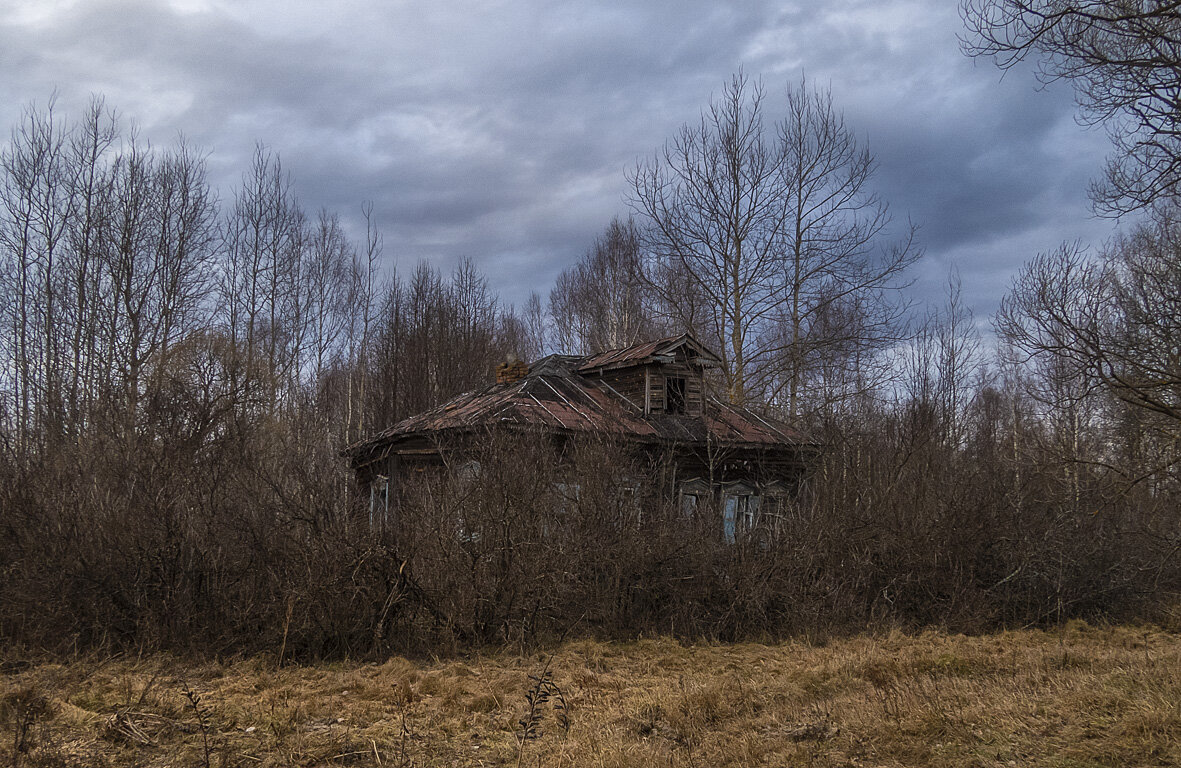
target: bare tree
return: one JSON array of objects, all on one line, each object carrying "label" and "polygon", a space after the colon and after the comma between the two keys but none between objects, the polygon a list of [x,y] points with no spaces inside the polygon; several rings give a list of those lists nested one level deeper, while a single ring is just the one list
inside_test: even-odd
[{"label": "bare tree", "polygon": [[60,299],[63,265],[68,245],[68,229],[75,205],[73,167],[70,160],[68,131],[55,111],[54,98],[43,111],[31,106],[25,111],[21,124],[13,130],[9,145],[0,156],[0,168],[3,172],[3,189],[0,195],[3,217],[0,221],[0,241],[6,254],[7,306],[6,322],[12,333],[10,351],[17,443],[26,447],[35,429],[49,427],[45,434],[59,434],[62,422],[62,336],[66,331],[61,321],[62,303]]},{"label": "bare tree", "polygon": [[1115,149],[1107,164],[1105,181],[1091,187],[1098,210],[1116,215],[1147,206],[1159,199],[1177,197],[1181,178],[1181,134],[1177,127],[1177,101],[1181,86],[1181,3],[1171,0],[962,0],[961,9],[968,32],[961,45],[969,55],[993,57],[1001,68],[1009,69],[1028,57],[1038,57],[1039,76],[1043,83],[1064,78],[1074,84],[1083,122],[1108,125]]},{"label": "bare tree", "polygon": [[128,435],[139,414],[139,399],[153,384],[144,378],[149,365],[158,366],[168,347],[205,320],[207,279],[216,203],[205,179],[204,160],[182,141],[163,154],[131,135],[122,151],[114,150],[120,136],[115,114],[95,97],[80,122],[66,127],[55,115],[52,102],[44,112],[31,108],[4,155],[3,216],[0,237],[5,269],[6,321],[13,331],[1,341],[10,363],[15,432],[22,442],[35,430],[51,441],[67,435],[82,440],[84,428],[110,412]]},{"label": "bare tree", "polygon": [[221,313],[236,348],[245,360],[244,370],[253,375],[257,368],[255,360],[260,359],[265,369],[266,400],[273,409],[280,404],[280,393],[291,393],[293,383],[298,379],[301,348],[306,321],[306,305],[302,293],[305,217],[295,198],[290,179],[283,171],[280,159],[258,145],[251,170],[245,174],[232,211],[224,224],[223,266],[221,284]]},{"label": "bare tree", "polygon": [[939,409],[944,441],[948,446],[960,447],[965,439],[969,408],[971,404],[973,388],[980,389],[983,368],[980,337],[974,324],[973,312],[963,303],[961,295],[961,282],[958,272],[953,272],[949,277],[946,303],[935,316],[935,334],[938,344],[938,355],[935,368],[937,373]]},{"label": "bare tree", "polygon": [[[521,327],[519,347],[517,354],[526,360],[534,360],[543,356],[548,348],[547,341],[549,334],[540,294],[532,290],[519,320]],[[567,351],[563,347],[560,351]]]},{"label": "bare tree", "polygon": [[365,203],[361,208],[366,227],[365,249],[363,254],[354,254],[347,305],[351,310],[347,330],[347,356],[349,373],[346,387],[345,442],[350,442],[367,431],[366,391],[369,378],[369,356],[371,352],[377,300],[380,289],[380,264],[383,253],[383,239],[374,217],[372,203]]},{"label": "bare tree", "polygon": [[[1083,398],[1101,387],[1133,406],[1157,413],[1181,429],[1181,363],[1176,342],[1181,336],[1181,230],[1176,219],[1159,217],[1154,224],[1143,226],[1128,238],[1118,240],[1094,260],[1077,245],[1064,245],[1053,253],[1040,255],[1022,270],[997,316],[998,330],[1031,360],[1053,366],[1057,376],[1070,380],[1080,387],[1071,399]],[[1064,398],[1067,393],[1055,392],[1051,397]]]},{"label": "bare tree", "polygon": [[[685,125],[653,159],[640,163],[628,178],[631,188],[630,206],[646,221],[646,242],[659,266],[687,277],[695,290],[707,297],[710,313],[702,330],[719,343],[730,402],[744,403],[752,367],[751,355],[761,326],[772,316],[780,298],[777,291],[791,192],[782,169],[782,152],[766,134],[763,119],[764,89],[739,72],[725,85],[720,96],[712,101],[696,126]],[[674,314],[679,307],[675,296],[665,296],[665,303]]]},{"label": "bare tree", "polygon": [[71,298],[72,330],[70,342],[72,354],[67,408],[75,420],[83,420],[99,396],[99,384],[110,367],[109,361],[101,356],[98,330],[102,328],[104,296],[106,285],[101,264],[104,213],[112,175],[108,158],[119,135],[116,113],[106,108],[102,98],[94,97],[71,138],[72,160],[76,168],[76,213],[70,226],[69,291]]},{"label": "bare tree", "polygon": [[[762,339],[762,354],[779,357],[785,370],[776,377],[783,383],[769,391],[770,398],[779,398],[786,387],[787,412],[798,416],[807,404],[814,409],[840,391],[846,397],[879,384],[875,377],[867,376],[874,353],[899,338],[899,325],[906,307],[900,298],[904,272],[918,257],[912,224],[900,241],[882,245],[891,221],[887,206],[869,187],[876,167],[870,151],[860,146],[833,105],[830,92],[810,90],[805,81],[796,89],[789,89],[786,118],[777,126],[789,196],[782,284],[783,302],[774,319],[779,328]],[[811,384],[812,370],[828,370],[827,380]],[[831,388],[837,375],[852,387]]]},{"label": "bare tree", "polygon": [[[1101,467],[1114,481],[1129,489],[1143,483],[1155,484],[1164,494],[1162,483],[1174,490],[1178,462],[1177,440],[1181,433],[1181,361],[1177,341],[1181,334],[1181,226],[1174,207],[1158,204],[1151,219],[1092,258],[1077,245],[1064,245],[1053,253],[1039,255],[1020,273],[997,315],[997,330],[1019,355],[1027,371],[1026,390],[1040,406],[1039,418],[1047,452],[1058,463],[1075,512],[1082,508],[1087,480]],[[1146,510],[1157,503],[1150,498],[1142,501]]]},{"label": "bare tree", "polygon": [[133,428],[139,413],[139,400],[145,389],[145,374],[149,366],[175,343],[204,324],[208,316],[205,301],[210,288],[209,280],[217,210],[205,178],[204,161],[182,142],[175,150],[161,155],[132,139],[128,149],[115,159],[104,226],[102,261],[112,301],[105,314],[116,388],[123,396],[127,428]]},{"label": "bare tree", "polygon": [[953,272],[949,277],[946,301],[942,307],[929,311],[909,341],[901,362],[905,370],[902,379],[902,388],[912,409],[911,417],[918,416],[928,421],[931,432],[948,452],[954,452],[963,446],[967,435],[967,423],[973,388],[980,388],[982,369],[979,336],[972,322],[972,313],[962,302],[959,276]]},{"label": "bare tree", "polygon": [[622,221],[616,217],[596,240],[592,247],[575,266],[562,272],[550,293],[549,306],[559,349],[565,352],[592,353],[623,347],[635,342],[651,332],[652,303],[645,277],[639,235],[633,220]]},{"label": "bare tree", "polygon": [[864,371],[874,353],[893,339],[902,308],[897,299],[902,273],[917,257],[911,226],[898,243],[884,244],[891,220],[886,206],[868,187],[875,167],[871,154],[859,145],[833,106],[830,93],[811,91],[805,82],[787,92],[787,114],[770,129],[764,123],[764,89],[736,74],[702,116],[699,126],[685,126],[654,159],[641,163],[630,176],[632,208],[645,219],[645,242],[651,259],[649,284],[655,288],[674,326],[693,329],[719,343],[729,397],[736,404],[752,396],[782,402],[792,415],[800,413],[811,389],[810,377],[826,364],[831,371],[839,359]]},{"label": "bare tree", "polygon": [[1118,397],[1134,406],[1157,413],[1173,422],[1177,433],[1181,434],[1181,206],[1158,204],[1153,221],[1139,227],[1128,237],[1117,239],[1104,256],[1109,269],[1108,295],[1116,313],[1112,323],[1101,328],[1095,351],[1098,362],[1097,371]]},{"label": "bare tree", "polygon": [[407,280],[392,279],[375,325],[370,410],[374,424],[389,424],[432,407],[462,391],[481,388],[490,383],[493,367],[509,353],[519,354],[522,321],[492,294],[485,279],[470,260],[463,261],[447,279],[425,261],[418,265]]},{"label": "bare tree", "polygon": [[342,345],[349,321],[349,301],[358,297],[350,295],[351,281],[350,271],[355,264],[355,255],[336,215],[322,209],[309,236],[305,288],[307,292],[307,310],[312,358],[309,373],[313,382],[320,383],[329,369],[342,353]]}]

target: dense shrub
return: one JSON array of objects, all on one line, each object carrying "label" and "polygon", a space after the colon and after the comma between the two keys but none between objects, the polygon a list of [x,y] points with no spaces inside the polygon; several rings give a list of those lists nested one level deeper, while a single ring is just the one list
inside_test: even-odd
[{"label": "dense shrub", "polygon": [[150,439],[131,445],[64,445],[49,458],[26,467],[6,462],[0,559],[0,633],[6,641],[55,651],[157,649],[221,653],[265,651],[299,657],[367,656],[543,640],[568,632],[613,637],[658,633],[732,640],[853,631],[887,625],[936,626],[968,631],[1085,618],[1146,616],[1177,597],[1181,568],[1176,555],[1176,511],[1169,498],[1117,484],[1101,470],[1078,479],[1053,466],[987,462],[967,451],[889,441],[886,430],[830,444],[800,498],[772,525],[731,545],[722,540],[717,516],[686,518],[667,492],[668,465],[659,460],[627,460],[619,445],[574,444],[560,457],[543,441],[491,435],[445,470],[404,486],[402,504],[388,526],[374,531],[340,456],[308,447],[291,426],[262,420],[239,434],[231,430],[191,451]]}]

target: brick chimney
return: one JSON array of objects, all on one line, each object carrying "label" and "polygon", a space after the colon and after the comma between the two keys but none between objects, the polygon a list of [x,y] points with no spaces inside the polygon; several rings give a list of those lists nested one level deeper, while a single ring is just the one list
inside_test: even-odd
[{"label": "brick chimney", "polygon": [[496,367],[496,384],[507,384],[515,382],[527,375],[530,369],[528,364],[521,360],[517,359],[515,355],[510,354],[507,360]]}]

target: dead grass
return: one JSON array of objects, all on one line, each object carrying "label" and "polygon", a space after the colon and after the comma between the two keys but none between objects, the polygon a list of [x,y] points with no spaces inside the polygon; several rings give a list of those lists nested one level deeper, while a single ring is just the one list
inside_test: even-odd
[{"label": "dead grass", "polygon": [[[1053,632],[1026,631],[971,637],[940,634],[866,636],[822,645],[683,645],[667,638],[626,643],[568,642],[545,658],[503,654],[422,664],[394,658],[383,664],[334,664],[276,669],[273,657],[203,665],[158,655],[144,660],[3,665],[10,673],[0,677],[0,766],[450,766],[703,766],[796,765],[829,766],[1160,766],[1181,764],[1181,636],[1151,627],[1100,628],[1076,622]],[[526,699],[547,663],[565,708],[536,707],[534,738],[522,739],[522,721],[530,712]],[[44,700],[14,761],[14,726],[21,702]],[[196,694],[208,723],[205,735],[184,687]]]}]

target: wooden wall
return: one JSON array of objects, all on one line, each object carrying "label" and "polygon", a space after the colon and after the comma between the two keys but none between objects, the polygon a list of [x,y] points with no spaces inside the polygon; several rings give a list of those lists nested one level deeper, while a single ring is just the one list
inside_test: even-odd
[{"label": "wooden wall", "polygon": [[600,378],[611,387],[641,409],[645,409],[646,397],[646,384],[647,380],[644,367],[635,367],[631,368],[604,371]]},{"label": "wooden wall", "polygon": [[703,413],[704,391],[703,371],[700,367],[677,361],[672,363],[659,363],[602,372],[600,379],[646,412],[656,414],[665,412],[667,407],[666,396],[666,376],[677,376],[686,379],[685,400],[685,415],[699,416]]}]

